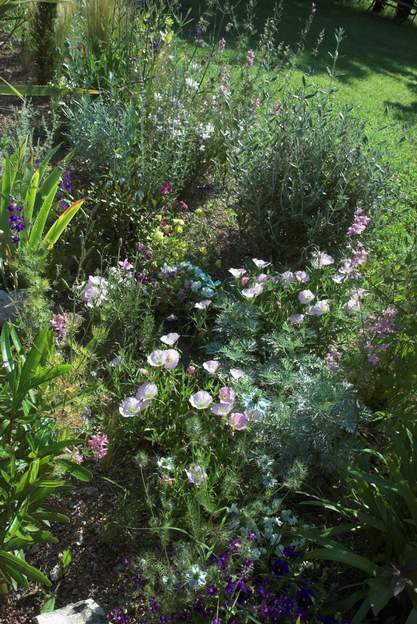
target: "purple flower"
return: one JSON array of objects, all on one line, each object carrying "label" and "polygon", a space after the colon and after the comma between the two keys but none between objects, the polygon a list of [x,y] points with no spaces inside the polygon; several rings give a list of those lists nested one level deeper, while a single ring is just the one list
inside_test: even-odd
[{"label": "purple flower", "polygon": [[278,560],[273,561],[271,568],[274,574],[278,576],[285,576],[289,574],[289,567],[288,562],[282,559],[278,559]]},{"label": "purple flower", "polygon": [[212,597],[217,596],[218,592],[218,588],[214,585],[211,585],[206,588],[206,595]]},{"label": "purple flower", "polygon": [[256,542],[257,538],[256,534],[252,531],[249,531],[246,535],[246,539],[251,542]]},{"label": "purple flower", "polygon": [[62,340],[66,337],[67,330],[66,325],[66,316],[62,314],[57,314],[51,319],[50,324],[53,330],[55,337]]},{"label": "purple flower", "polygon": [[232,540],[231,544],[230,542],[230,549],[232,553],[237,553],[240,548],[242,543],[240,539],[237,538],[237,539]]},{"label": "purple flower", "polygon": [[296,548],[292,546],[288,546],[283,548],[283,555],[288,558],[297,558],[302,556],[304,552],[294,549]]},{"label": "purple flower", "polygon": [[136,574],[131,577],[132,584],[137,588],[142,584],[142,579],[140,575]]},{"label": "purple flower", "polygon": [[348,236],[357,236],[361,234],[366,228],[371,218],[364,213],[363,209],[357,209],[354,214],[354,220],[351,226],[348,228],[347,233]]},{"label": "purple flower", "polygon": [[115,608],[110,611],[109,615],[110,621],[114,624],[129,624],[130,620],[129,616],[119,609]]}]

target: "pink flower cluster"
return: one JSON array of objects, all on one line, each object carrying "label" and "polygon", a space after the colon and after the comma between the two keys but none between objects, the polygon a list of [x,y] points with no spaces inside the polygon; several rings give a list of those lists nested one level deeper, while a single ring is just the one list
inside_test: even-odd
[{"label": "pink flower cluster", "polygon": [[335,372],[339,370],[342,358],[342,354],[338,351],[336,347],[330,346],[329,350],[325,358],[326,363],[331,370]]},{"label": "pink flower cluster", "polygon": [[371,218],[367,216],[362,209],[358,208],[354,213],[355,217],[352,225],[348,228],[347,233],[348,236],[357,236],[361,234],[366,228]]},{"label": "pink flower cluster", "polygon": [[108,451],[108,438],[106,434],[98,434],[92,436],[88,441],[88,447],[92,450],[93,454],[95,460],[98,461],[105,457]]},{"label": "pink flower cluster", "polygon": [[67,333],[67,329],[66,325],[67,319],[65,315],[61,314],[57,314],[51,319],[50,324],[52,328],[56,339],[61,340],[65,339]]},{"label": "pink flower cluster", "polygon": [[376,365],[379,363],[381,353],[387,351],[389,348],[389,344],[382,341],[395,331],[395,325],[394,320],[397,314],[397,310],[392,306],[388,306],[369,328],[371,339],[366,343],[365,348],[368,356],[368,360],[372,365]]}]

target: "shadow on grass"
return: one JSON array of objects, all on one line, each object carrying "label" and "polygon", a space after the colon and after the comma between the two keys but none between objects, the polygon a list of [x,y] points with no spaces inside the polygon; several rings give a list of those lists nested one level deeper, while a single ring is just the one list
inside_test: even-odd
[{"label": "shadow on grass", "polygon": [[[335,47],[334,33],[339,27],[343,28],[345,35],[341,45],[337,68],[337,76],[339,81],[347,86],[352,86],[356,81],[365,79],[371,74],[401,80],[404,86],[414,93],[417,83],[417,25],[408,22],[400,23],[394,20],[392,15],[376,15],[364,8],[371,2],[361,3],[357,1],[317,0],[317,12],[300,61],[302,68],[315,74],[324,74],[331,61],[329,54]],[[311,0],[285,0],[280,30],[280,37],[283,42],[293,45],[298,41],[299,35],[311,11]],[[417,111],[417,102],[407,105],[394,101],[387,102],[393,112],[401,121],[406,117],[408,122]],[[272,14],[275,0],[259,0],[256,18],[256,26],[260,30],[266,18]],[[196,17],[206,3],[201,0],[184,0],[184,6],[191,8]],[[314,48],[319,35],[324,29],[325,35],[318,54],[315,56],[308,51]],[[228,47],[233,52],[236,42],[226,36]],[[244,16],[246,2],[241,2],[239,6],[240,17]]]}]

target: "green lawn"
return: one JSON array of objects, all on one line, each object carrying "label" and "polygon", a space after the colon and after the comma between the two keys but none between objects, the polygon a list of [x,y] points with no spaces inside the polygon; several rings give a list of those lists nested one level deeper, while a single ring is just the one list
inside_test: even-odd
[{"label": "green lawn", "polygon": [[[341,26],[345,33],[337,66],[337,77],[338,97],[342,102],[352,105],[376,126],[393,125],[392,135],[398,138],[403,136],[407,139],[399,148],[392,151],[392,159],[411,173],[417,174],[417,18],[414,25],[407,23],[400,24],[394,21],[391,16],[377,16],[365,9],[371,2],[345,2],[333,0],[316,0],[317,10],[312,29],[307,40],[306,50],[300,58],[300,68],[305,71],[311,71],[318,84],[328,80],[326,68],[331,62],[328,51],[333,51],[335,46],[334,32]],[[295,42],[311,10],[311,0],[286,0],[280,29],[282,40],[289,43]],[[259,0],[256,14],[260,26],[272,12],[274,0]],[[324,28],[325,33],[324,40],[316,57],[311,54],[318,36]],[[203,3],[196,0],[190,0],[185,3],[197,10]],[[246,3],[241,2],[242,14]]]}]

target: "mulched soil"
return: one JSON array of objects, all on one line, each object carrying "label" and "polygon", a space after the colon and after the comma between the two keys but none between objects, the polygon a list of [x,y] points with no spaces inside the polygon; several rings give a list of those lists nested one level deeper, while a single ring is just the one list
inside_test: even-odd
[{"label": "mulched soil", "polygon": [[[108,612],[118,603],[120,596],[120,582],[115,568],[120,558],[120,550],[115,546],[103,543],[99,536],[99,530],[110,516],[115,504],[116,494],[114,488],[110,488],[98,473],[88,485],[78,486],[64,495],[59,502],[59,506],[65,509],[70,519],[70,524],[53,527],[53,534],[59,539],[59,543],[55,545],[48,544],[35,546],[27,555],[27,561],[49,574],[59,561],[59,555],[66,548],[70,549],[72,556],[72,562],[59,590],[56,608],[91,597]],[[32,587],[28,590],[21,590],[11,595],[8,603],[0,606],[0,624],[30,624],[39,612],[40,605],[45,599],[45,594],[41,588]]]}]

